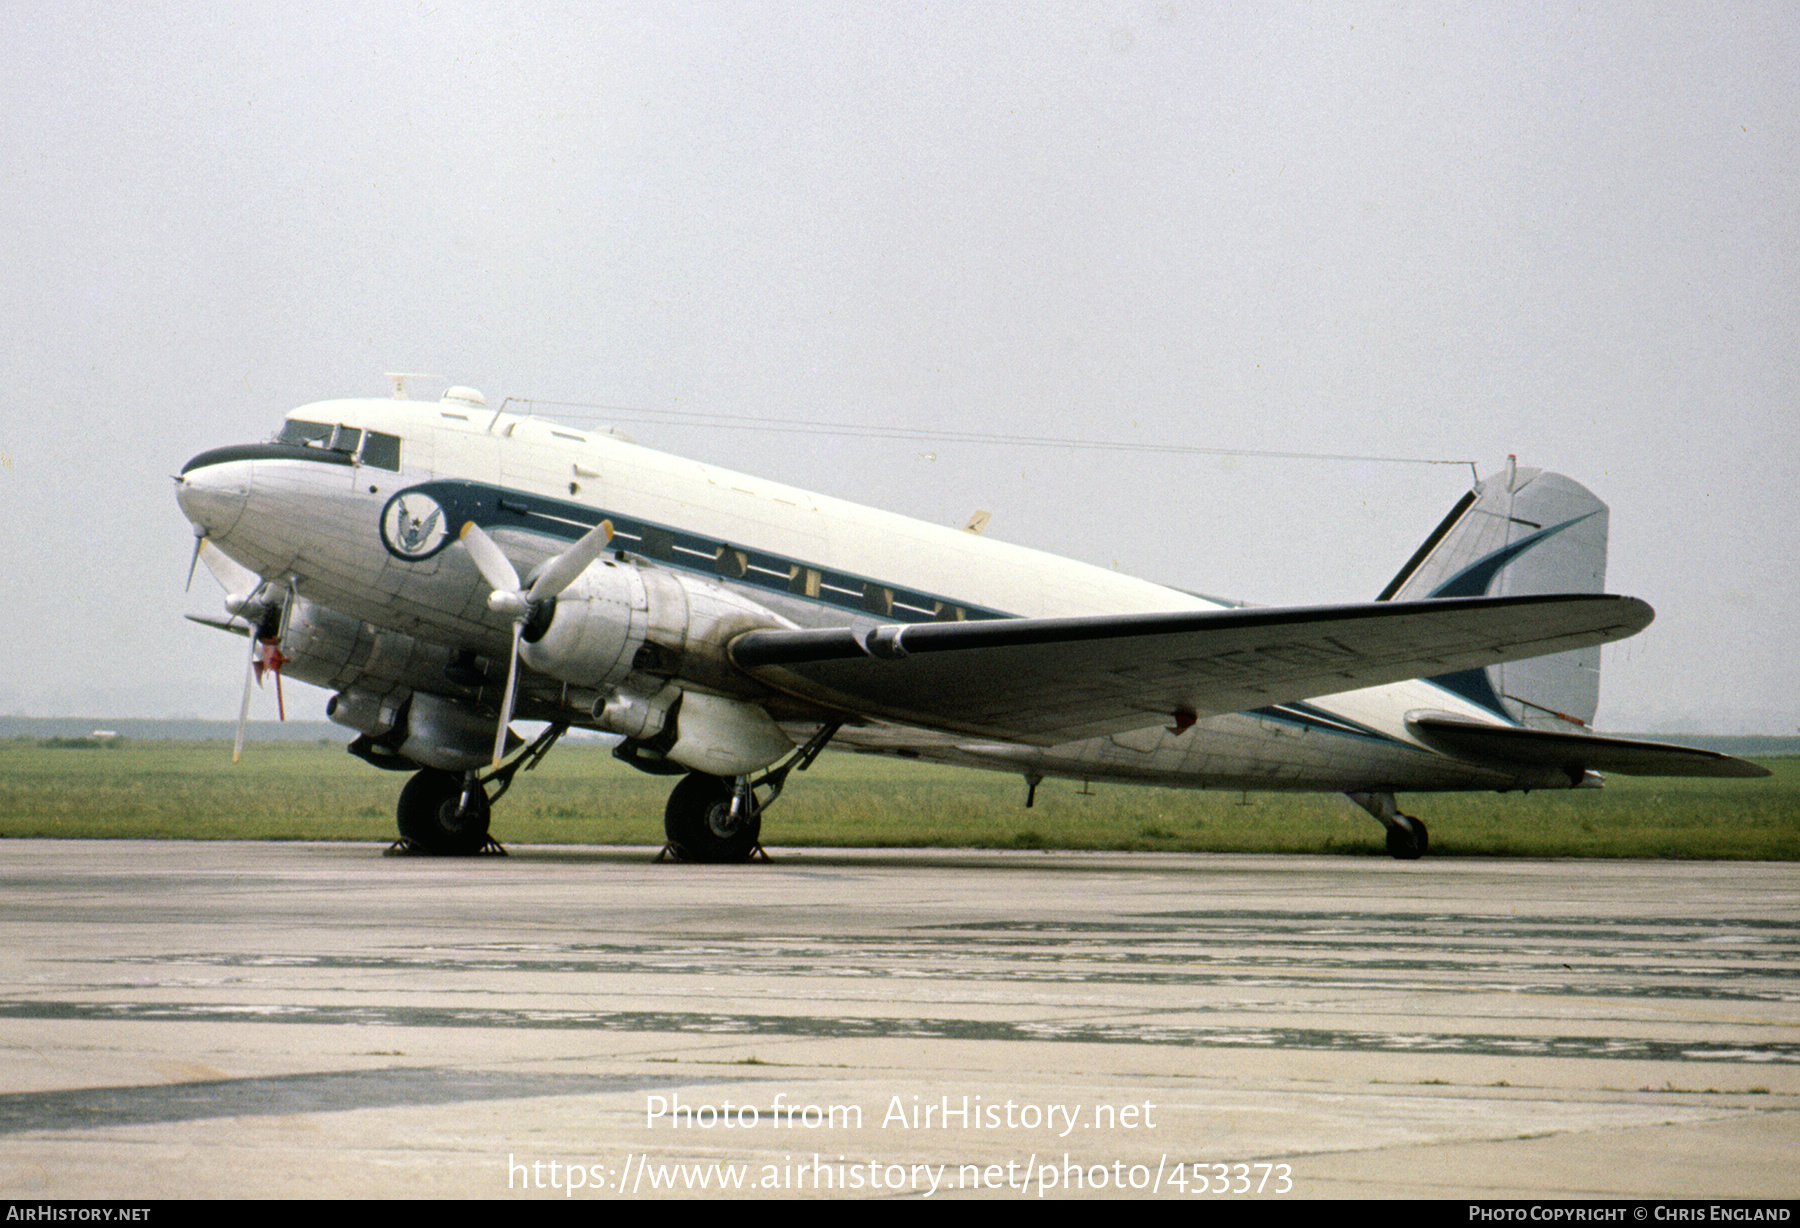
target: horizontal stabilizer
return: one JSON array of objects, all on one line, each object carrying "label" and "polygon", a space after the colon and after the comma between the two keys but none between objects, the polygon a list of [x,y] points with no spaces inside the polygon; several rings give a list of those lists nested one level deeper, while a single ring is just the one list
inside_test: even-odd
[{"label": "horizontal stabilizer", "polygon": [[735,664],[770,686],[846,711],[923,726],[1047,746],[1162,723],[1183,729],[1195,719],[1609,642],[1637,633],[1654,618],[1650,607],[1636,599],[1607,595],[1532,595],[1277,609],[1200,610],[1137,615],[989,620],[880,626],[872,629],[758,630],[739,636],[729,647]]},{"label": "horizontal stabilizer", "polygon": [[1407,724],[1429,742],[1450,752],[1521,765],[1548,765],[1566,771],[1576,780],[1586,770],[1632,775],[1672,777],[1763,777],[1771,774],[1767,768],[1728,755],[1670,744],[1602,736],[1483,724],[1450,718],[1423,717],[1409,720]]}]

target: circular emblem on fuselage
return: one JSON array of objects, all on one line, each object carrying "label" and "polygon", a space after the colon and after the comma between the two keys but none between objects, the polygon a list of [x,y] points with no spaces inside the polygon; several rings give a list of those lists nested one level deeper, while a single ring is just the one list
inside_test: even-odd
[{"label": "circular emblem on fuselage", "polygon": [[425,559],[442,549],[451,539],[444,509],[437,500],[422,491],[414,490],[398,494],[389,500],[383,511],[380,524],[381,537],[389,552],[402,559],[413,561]]}]

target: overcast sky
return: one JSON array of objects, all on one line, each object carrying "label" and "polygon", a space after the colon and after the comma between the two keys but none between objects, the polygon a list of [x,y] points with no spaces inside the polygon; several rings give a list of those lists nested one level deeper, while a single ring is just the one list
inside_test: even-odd
[{"label": "overcast sky", "polygon": [[[1,491],[11,514],[0,615],[0,713],[235,717],[242,642],[181,618],[219,608],[205,572],[182,592],[192,539],[167,477],[203,448],[268,437],[285,411],[314,399],[385,394],[384,370],[434,372],[487,394],[606,405],[640,442],[945,524],[992,510],[990,533],[1175,585],[1280,605],[1371,599],[1470,482],[1467,466],[1147,453],[930,440],[941,431],[1476,462],[1485,476],[1509,454],[1584,482],[1612,506],[1610,589],[1648,599],[1659,618],[1645,634],[1607,650],[1599,726],[1617,730],[1793,733],[1800,726],[1796,467],[1800,348],[1800,19],[1793,4],[1235,5],[1230,4],[526,4],[431,2],[330,5],[24,3],[11,6],[0,94]],[[906,428],[918,438],[740,429],[774,419]],[[325,695],[296,686],[289,710],[318,717]],[[739,426],[699,425],[669,412],[726,415]]]}]

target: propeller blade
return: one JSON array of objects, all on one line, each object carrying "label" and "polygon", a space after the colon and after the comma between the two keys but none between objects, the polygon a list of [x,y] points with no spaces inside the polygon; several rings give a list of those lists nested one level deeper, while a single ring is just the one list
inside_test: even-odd
[{"label": "propeller blade", "polygon": [[239,763],[245,742],[249,709],[251,701],[252,689],[256,674],[260,644],[254,629],[250,636],[250,648],[232,758],[234,764]]},{"label": "propeller blade", "polygon": [[462,527],[460,537],[484,578],[496,593],[519,593],[522,586],[517,571],[494,541],[472,520]]},{"label": "propeller blade", "polygon": [[200,615],[188,614],[185,618],[196,623],[242,635],[249,635],[252,629],[236,618],[224,619]]},{"label": "propeller blade", "polygon": [[492,765],[497,770],[501,765],[505,750],[507,733],[514,705],[520,654],[520,643],[525,620],[521,618],[514,621],[510,666],[496,734]]},{"label": "propeller blade", "polygon": [[526,600],[534,602],[547,600],[561,593],[604,552],[613,535],[613,526],[609,520],[603,520],[566,551],[552,559],[534,582]]},{"label": "propeller blade", "polygon": [[192,580],[203,548],[206,544],[206,539],[202,532],[196,531],[194,548],[191,558],[184,591],[191,591]]}]

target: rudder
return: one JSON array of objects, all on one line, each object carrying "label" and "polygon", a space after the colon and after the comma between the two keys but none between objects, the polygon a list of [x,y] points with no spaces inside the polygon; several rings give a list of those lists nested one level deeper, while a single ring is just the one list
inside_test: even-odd
[{"label": "rudder", "polygon": [[[1596,593],[1605,589],[1608,507],[1581,484],[1561,475],[1519,467],[1511,456],[1501,473],[1476,483],[1377,598],[1404,601],[1445,597]],[[1590,725],[1597,709],[1600,651],[1597,647],[1440,676],[1432,680],[1503,718],[1534,728],[1561,729]]]}]

